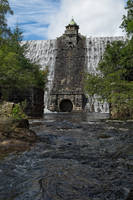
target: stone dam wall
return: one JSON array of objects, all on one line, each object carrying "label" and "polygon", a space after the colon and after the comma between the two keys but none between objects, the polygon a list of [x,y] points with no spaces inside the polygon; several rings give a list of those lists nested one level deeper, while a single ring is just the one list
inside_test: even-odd
[{"label": "stone dam wall", "polygon": [[[71,36],[65,33],[60,37],[54,40],[27,41],[28,45],[28,52],[26,56],[33,62],[38,62],[42,67],[42,71],[47,65],[49,70],[47,88],[44,95],[44,100],[45,112],[49,110],[54,111],[65,111],[65,106],[70,108],[69,112],[72,108],[75,111],[80,111],[85,109],[89,112],[95,112],[108,113],[109,109],[108,105],[105,101],[104,103],[98,102],[97,97],[92,99],[90,98],[86,99],[83,90],[82,80],[82,76],[84,72],[97,73],[97,68],[98,64],[104,53],[106,47],[108,43],[115,41],[122,40],[126,39],[123,37],[92,37],[86,38],[80,34]],[[63,105],[64,98],[66,101]]]}]

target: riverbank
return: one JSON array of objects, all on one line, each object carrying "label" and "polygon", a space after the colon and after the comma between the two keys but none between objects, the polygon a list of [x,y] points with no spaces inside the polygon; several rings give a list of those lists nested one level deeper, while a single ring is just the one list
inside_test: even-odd
[{"label": "riverbank", "polygon": [[20,104],[16,104],[9,102],[1,102],[0,107],[0,159],[2,159],[10,153],[13,152],[22,152],[26,150],[30,149],[31,146],[36,142],[37,138],[35,132],[29,129],[29,122],[26,115],[24,113]]},{"label": "riverbank", "polygon": [[0,118],[0,159],[2,159],[10,153],[14,152],[19,153],[17,152],[22,152],[30,149],[31,146],[36,142],[37,138],[35,132],[29,129],[29,123],[27,119],[15,120],[11,118]]}]

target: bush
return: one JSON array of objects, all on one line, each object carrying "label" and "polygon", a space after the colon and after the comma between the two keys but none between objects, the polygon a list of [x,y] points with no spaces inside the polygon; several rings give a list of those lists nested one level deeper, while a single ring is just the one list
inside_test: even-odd
[{"label": "bush", "polygon": [[26,119],[27,119],[27,115],[24,113],[23,108],[20,104],[20,103],[16,104],[15,104],[12,110],[11,117],[12,115],[13,119],[17,120]]}]

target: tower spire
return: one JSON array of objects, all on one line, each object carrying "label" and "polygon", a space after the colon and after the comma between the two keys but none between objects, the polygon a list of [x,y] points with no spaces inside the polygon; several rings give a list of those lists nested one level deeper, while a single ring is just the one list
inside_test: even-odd
[{"label": "tower spire", "polygon": [[74,20],[73,15],[72,18],[69,24],[70,25],[77,25],[77,24]]}]

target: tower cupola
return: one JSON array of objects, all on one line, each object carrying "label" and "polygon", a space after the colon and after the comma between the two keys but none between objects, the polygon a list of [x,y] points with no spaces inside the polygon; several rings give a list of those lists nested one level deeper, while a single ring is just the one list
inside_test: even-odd
[{"label": "tower cupola", "polygon": [[65,34],[70,35],[78,35],[79,26],[77,24],[74,20],[73,17],[70,22],[66,27],[66,29]]}]

